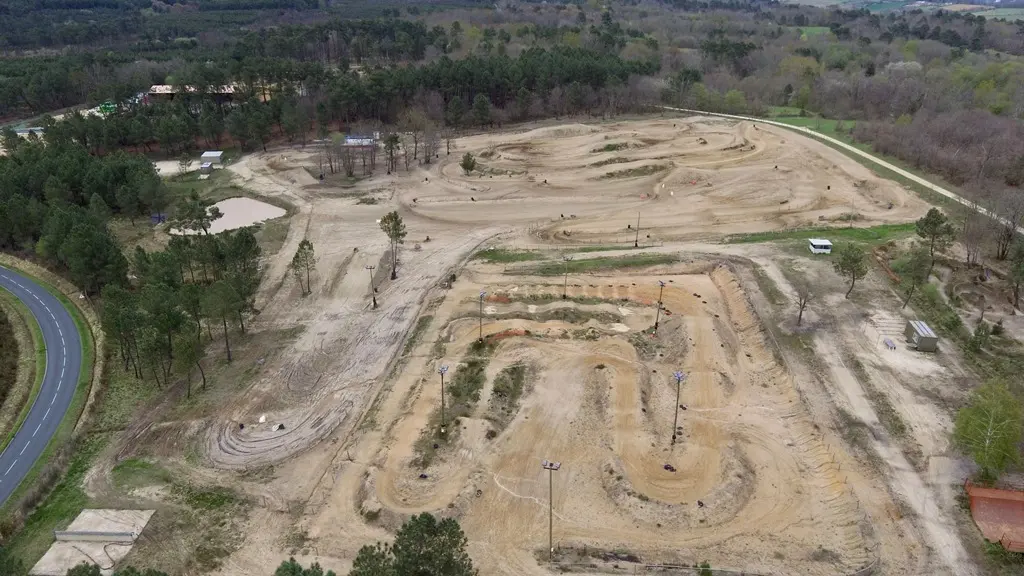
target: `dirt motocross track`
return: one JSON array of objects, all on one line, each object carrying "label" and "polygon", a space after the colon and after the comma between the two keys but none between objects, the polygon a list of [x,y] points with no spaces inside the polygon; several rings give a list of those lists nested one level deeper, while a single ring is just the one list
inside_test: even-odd
[{"label": "dirt motocross track", "polygon": [[[861,513],[827,447],[806,416],[789,376],[772,354],[735,276],[724,266],[698,262],[685,275],[661,274],[656,277],[670,283],[663,296],[666,311],[656,335],[642,332],[653,324],[652,310],[658,288],[653,276],[599,276],[570,290],[569,297],[604,302],[588,305],[561,302],[527,307],[518,302],[544,295],[557,299],[562,286],[534,277],[505,278],[483,275],[480,282],[461,282],[448,298],[463,303],[451,312],[457,318],[474,310],[474,295],[482,288],[513,297],[513,303],[489,305],[490,315],[523,317],[484,322],[483,335],[523,334],[500,339],[488,368],[489,375],[517,361],[531,365],[533,389],[506,430],[488,440],[486,410],[491,391],[486,384],[475,414],[462,420],[459,441],[422,472],[412,463],[411,447],[425,425],[423,417],[439,404],[439,387],[423,387],[408,416],[396,425],[379,473],[371,478],[382,506],[393,511],[443,510],[452,501],[473,541],[474,558],[488,568],[503,565],[502,574],[526,573],[535,562],[532,552],[546,550],[548,481],[539,463],[546,458],[563,460],[554,480],[558,549],[628,550],[648,563],[710,561],[715,565],[735,565],[735,557],[757,549],[785,550],[793,558],[804,558],[820,549],[831,550],[840,564],[852,569],[868,564],[870,547],[860,532]],[[455,320],[442,332],[447,354],[426,366],[428,377],[436,364],[456,364],[477,337],[477,322]],[[584,315],[618,316],[615,323],[529,320],[566,307]],[[689,375],[680,392],[679,439],[673,446],[674,369]],[[835,566],[807,565],[803,574],[834,573]]]},{"label": "dirt motocross track", "polygon": [[[638,210],[644,244],[832,223],[856,212],[858,225],[907,221],[925,213],[925,203],[827,146],[779,129],[700,117],[550,127],[462,138],[450,154],[401,176],[376,176],[347,189],[319,183],[303,168],[317,165],[315,150],[289,150],[249,156],[230,167],[244,186],[262,195],[282,197],[297,207],[285,245],[267,265],[252,331],[302,327],[299,337],[268,361],[205,434],[205,461],[232,470],[277,463],[275,479],[264,489],[272,501],[306,502],[302,526],[340,574],[362,544],[386,538],[404,514],[431,510],[460,516],[482,574],[545,573],[534,556],[547,548],[547,482],[540,458],[564,461],[554,478],[556,538],[563,548],[627,549],[655,562],[710,562],[750,570],[797,569],[802,575],[847,572],[871,562],[874,543],[862,533],[863,516],[828,446],[803,408],[789,375],[771,352],[735,274],[709,258],[683,268],[579,278],[569,294],[598,300],[571,307],[603,319],[580,323],[543,319],[542,313],[566,304],[516,302],[514,293],[560,294],[558,282],[488,266],[460,267],[483,242],[512,246],[633,243]],[[434,342],[445,336],[443,360],[455,369],[476,333],[474,301],[480,288],[513,295],[508,302],[490,303],[484,332],[511,329],[545,335],[502,339],[493,352],[476,412],[464,419],[456,446],[443,451],[425,472],[412,465],[415,444],[438,403]],[[496,371],[519,360],[532,365],[532,387],[508,427],[489,440],[486,412]],[[268,509],[253,518],[260,527],[222,569],[225,574],[253,574],[276,562],[281,535],[295,522]],[[310,238],[320,258],[310,295],[302,299],[287,266],[301,239]],[[376,219],[397,208],[410,232],[401,251],[398,279],[389,280],[390,252]],[[645,356],[636,339],[652,324],[656,279],[673,280],[664,293],[668,311],[654,346],[662,356]],[[428,307],[434,318],[395,373],[389,375],[418,316]],[[682,389],[681,437],[670,446],[676,369],[691,374]],[[478,171],[465,176],[457,161],[466,150],[478,156]],[[371,311],[367,265],[373,265],[380,309]],[[452,272],[460,276],[452,291],[439,286]]]}]

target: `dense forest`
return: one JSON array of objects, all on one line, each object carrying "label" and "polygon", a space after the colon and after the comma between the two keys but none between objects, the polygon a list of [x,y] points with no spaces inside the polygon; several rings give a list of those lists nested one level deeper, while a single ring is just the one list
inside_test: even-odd
[{"label": "dense forest", "polygon": [[[502,2],[499,8],[473,0],[425,3],[282,0],[202,0],[151,4],[135,0],[18,0],[4,5],[0,19],[50,15],[72,24],[87,11],[98,36],[80,41],[50,35],[46,42],[83,47],[61,53],[22,53],[0,60],[0,115],[23,117],[78,105],[112,101],[117,111],[104,116],[73,113],[58,122],[45,117],[33,121],[44,128],[46,145],[17,146],[11,133],[4,136],[20,162],[0,164],[0,190],[21,189],[1,196],[10,225],[0,239],[3,246],[31,246],[41,240],[54,198],[85,211],[95,196],[113,211],[132,217],[162,210],[156,178],[129,154],[141,152],[172,157],[200,146],[234,145],[251,150],[278,138],[304,143],[340,131],[413,132],[436,139],[441,132],[554,116],[611,115],[666,104],[757,115],[784,109],[852,122],[852,137],[946,178],[988,204],[1003,204],[1024,181],[1024,21],[1010,22],[941,10],[912,10],[884,13],[736,0],[623,1],[603,7],[581,3]],[[191,91],[171,101],[149,101],[139,95],[158,82]],[[229,103],[213,95],[224,85],[235,89]],[[32,164],[40,179],[20,176]],[[371,3],[376,17],[361,19]],[[48,44],[27,42],[22,47],[41,48]]]}]

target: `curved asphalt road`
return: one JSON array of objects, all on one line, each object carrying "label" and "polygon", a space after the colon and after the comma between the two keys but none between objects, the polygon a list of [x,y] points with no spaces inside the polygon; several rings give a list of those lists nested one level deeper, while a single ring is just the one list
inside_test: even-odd
[{"label": "curved asphalt road", "polygon": [[11,292],[28,307],[39,324],[46,348],[46,364],[41,388],[27,417],[9,445],[0,456],[0,506],[6,501],[40,456],[55,433],[73,399],[82,361],[82,345],[80,336],[70,314],[56,297],[37,283],[7,268],[0,266],[0,287]]}]

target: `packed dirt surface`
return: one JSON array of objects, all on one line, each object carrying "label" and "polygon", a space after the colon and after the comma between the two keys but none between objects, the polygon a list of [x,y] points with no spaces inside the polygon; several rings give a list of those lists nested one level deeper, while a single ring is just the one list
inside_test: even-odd
[{"label": "packed dirt surface", "polygon": [[[221,478],[242,469],[237,485],[257,500],[242,547],[225,561],[220,574],[261,574],[292,554],[344,574],[361,545],[388,539],[409,514],[427,511],[460,518],[481,574],[547,574],[549,479],[553,486],[555,561],[577,572],[638,570],[641,565],[709,563],[750,573],[832,575],[882,565],[886,574],[962,574],[959,553],[928,554],[951,543],[947,525],[920,531],[912,519],[897,515],[894,492],[921,486],[921,476],[909,468],[893,483],[852,454],[834,428],[831,395],[814,395],[813,377],[793,370],[761,322],[768,309],[747,299],[761,291],[730,256],[772,262],[780,249],[702,243],[728,235],[848,222],[858,226],[914,220],[928,209],[922,201],[831,148],[779,128],[703,117],[554,126],[462,138],[432,163],[385,176],[382,156],[372,178],[318,181],[320,154],[311,146],[250,155],[228,166],[237,183],[259,196],[277,197],[296,207],[283,248],[267,262],[249,338],[280,338],[273,351],[240,360],[253,363],[250,375],[210,418],[187,423],[201,438],[200,460]],[[631,247],[635,239],[668,255],[691,254],[674,264],[569,275],[566,301],[560,276],[541,276],[527,264],[465,264],[480,246],[558,248],[595,244]],[[438,443],[439,365],[448,364],[455,379],[482,331],[488,342],[479,396]],[[309,295],[303,296],[287,265],[302,239],[313,242],[318,260]],[[403,217],[409,234],[398,251],[397,278],[391,279],[392,255],[377,220],[394,209]],[[513,408],[494,395],[499,374],[516,365],[524,367],[526,384]],[[928,424],[929,455],[945,451],[940,420]],[[466,151],[476,154],[479,166],[467,176],[457,162]],[[563,462],[551,479],[539,464],[544,458]],[[657,312],[658,280],[666,281],[663,313]],[[676,403],[675,369],[688,374]],[[764,268],[786,290],[777,267]],[[837,337],[834,322],[814,322]],[[561,252],[545,253],[560,265]],[[380,307],[371,305],[371,284]]]},{"label": "packed dirt surface", "polygon": [[[441,168],[442,183],[419,190],[413,212],[430,218],[476,225],[512,221],[535,226],[540,237],[556,242],[633,242],[638,219],[644,240],[691,239],[813,225],[827,225],[851,216],[861,225],[907,221],[921,216],[928,206],[894,182],[878,178],[856,161],[824,145],[782,129],[750,123],[699,117],[683,119],[589,125],[578,124],[543,128],[514,134],[487,134],[461,140],[458,146],[477,155],[477,170],[467,177],[456,162],[448,162]],[[512,213],[497,207],[515,207]]]},{"label": "packed dirt surface", "polygon": [[[407,417],[398,422],[369,481],[377,486],[373,497],[391,511],[445,510],[460,515],[467,533],[474,535],[470,549],[483,574],[535,573],[534,552],[546,551],[548,479],[539,465],[543,459],[561,460],[562,468],[554,474],[555,539],[560,556],[587,547],[600,554],[624,548],[647,563],[687,564],[707,560],[715,566],[765,572],[800,566],[801,574],[829,574],[870,564],[872,547],[861,532],[859,509],[832,455],[803,410],[791,380],[766,345],[762,331],[735,276],[726,267],[699,263],[687,266],[689,273],[652,276],[608,276],[574,278],[568,296],[596,304],[566,304],[558,299],[562,286],[542,278],[474,274],[474,281],[459,282],[447,299],[458,303],[450,312],[455,319],[472,312],[479,289],[500,295],[487,314],[506,319],[483,323],[484,339],[498,337],[488,373],[518,361],[531,363],[532,391],[505,430],[488,440],[493,424],[485,417],[489,385],[485,385],[476,413],[460,421],[459,440],[422,470],[412,462],[413,444],[423,432],[425,417],[440,402],[438,386],[423,386]],[[437,364],[455,365],[478,336],[476,322],[455,320],[441,329],[447,352],[435,362],[427,362],[421,377],[430,380]],[[529,320],[550,313],[554,308],[616,317],[579,323]],[[659,279],[669,283],[664,292],[665,314],[655,335],[650,334]],[[678,439],[673,443],[676,402],[675,369],[685,372],[678,403]],[[760,548],[785,550],[787,560],[748,553]],[[555,302],[527,307],[519,302],[546,301]]]},{"label": "packed dirt surface", "polygon": [[[923,213],[925,205],[895,184],[873,177],[869,171],[837,152],[804,138],[743,123],[692,117],[688,119],[549,127],[516,134],[484,135],[459,140],[457,153],[408,177],[370,180],[348,190],[318,183],[303,166],[312,167],[318,159],[315,149],[253,155],[229,166],[254,193],[282,197],[299,207],[284,247],[268,268],[257,307],[265,311],[253,328],[304,325],[307,330],[294,347],[294,364],[281,366],[273,377],[260,380],[210,437],[209,458],[220,466],[241,466],[279,461],[331,433],[347,416],[359,413],[417,315],[427,289],[440,281],[479,244],[503,231],[531,229],[536,239],[628,241],[633,210],[647,211],[653,230],[643,229],[654,238],[760,231],[819,222],[819,217],[834,218],[855,208],[864,213],[863,223],[905,220]],[[286,266],[302,238],[311,239],[321,260],[313,298],[299,298]],[[399,278],[388,282],[382,273],[390,266],[387,240],[375,222],[397,204],[410,233],[401,253]],[[369,281],[365,266],[376,266],[382,309],[368,311]],[[455,159],[465,150],[478,152],[480,164],[475,175],[465,176]],[[608,173],[656,164],[666,169],[649,177],[608,177]],[[592,168],[584,164],[604,161],[623,156],[631,161]],[[238,423],[252,423],[269,412],[267,426],[238,427]],[[608,146],[622,148],[613,152],[594,152]],[[378,204],[358,204],[367,195]],[[764,184],[778,179],[777,189]]]}]

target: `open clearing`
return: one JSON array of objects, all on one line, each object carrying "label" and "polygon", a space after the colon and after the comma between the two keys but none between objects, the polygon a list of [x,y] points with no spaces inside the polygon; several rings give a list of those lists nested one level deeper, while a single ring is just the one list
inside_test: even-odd
[{"label": "open clearing", "polygon": [[[882,564],[886,574],[972,574],[948,517],[952,472],[924,475],[919,463],[948,451],[944,421],[918,392],[915,374],[943,372],[933,361],[875,363],[867,317],[901,318],[882,283],[868,303],[820,299],[805,316],[815,335],[788,334],[799,352],[780,349],[766,317],[783,310],[792,291],[778,261],[793,258],[790,246],[705,243],[729,236],[807,227],[906,224],[926,212],[926,203],[831,148],[780,128],[702,117],[549,126],[459,138],[450,156],[396,175],[378,175],[340,186],[311,177],[319,156],[311,146],[247,155],[226,168],[239,186],[295,207],[283,248],[268,260],[249,334],[236,352],[231,391],[188,414],[175,413],[136,433],[121,459],[135,450],[173,462],[197,481],[230,485],[253,501],[243,539],[221,565],[219,574],[257,575],[292,554],[344,573],[361,545],[387,539],[409,514],[426,511],[459,517],[470,541],[470,553],[483,574],[546,574],[548,479],[539,464],[545,458],[564,463],[553,479],[556,562],[578,572],[634,570],[641,565],[701,563],[753,573],[832,575]],[[889,438],[843,358],[864,356],[868,376],[925,438],[907,465],[901,443]],[[311,239],[319,259],[309,295],[303,298],[287,266],[303,238]],[[376,220],[397,209],[409,230],[393,281],[388,243]],[[438,437],[441,363],[451,366],[446,387],[458,423]],[[680,390],[678,442],[671,444],[676,369],[690,374]],[[511,264],[467,260],[485,244],[514,251],[493,253]],[[562,253],[578,250],[562,301]],[[648,334],[657,316],[658,279],[667,282],[657,336]],[[466,176],[457,161],[467,150],[477,156],[478,170]],[[834,284],[828,260],[817,260],[813,273]],[[587,252],[632,248],[634,241],[649,246],[643,252]],[[376,286],[379,309],[370,309],[370,282]],[[482,328],[486,345],[474,344]]]}]

